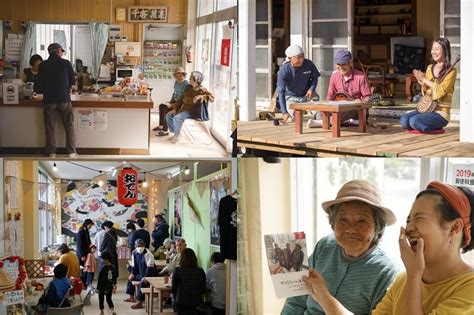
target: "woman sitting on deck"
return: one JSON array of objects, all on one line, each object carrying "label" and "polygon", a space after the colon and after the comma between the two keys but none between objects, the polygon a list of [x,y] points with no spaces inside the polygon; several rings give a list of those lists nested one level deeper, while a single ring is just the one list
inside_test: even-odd
[{"label": "woman sitting on deck", "polygon": [[[431,50],[432,64],[427,67],[426,74],[416,69],[413,72],[417,80],[422,87],[425,93],[431,93],[432,99],[438,101],[438,104],[433,112],[421,113],[415,110],[407,113],[401,117],[400,122],[402,128],[409,130],[416,130],[425,133],[439,131],[449,123],[450,117],[450,112],[457,72],[455,68],[446,73],[451,66],[451,53],[449,40],[442,38],[436,38],[433,43]],[[437,81],[445,75],[444,79],[441,82]]]}]

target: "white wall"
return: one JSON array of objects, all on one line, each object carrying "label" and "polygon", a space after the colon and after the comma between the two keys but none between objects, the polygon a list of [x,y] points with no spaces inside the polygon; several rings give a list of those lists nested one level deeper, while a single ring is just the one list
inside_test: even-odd
[{"label": "white wall", "polygon": [[460,110],[460,142],[474,142],[474,108],[474,94],[472,94],[470,90],[472,87],[474,81],[469,70],[474,69],[474,60],[469,57],[474,49],[474,39],[468,30],[474,30],[474,19],[471,18],[474,13],[474,1],[470,0],[461,0],[461,54],[463,57],[461,63]]},{"label": "white wall", "polygon": [[[260,243],[263,244],[263,236],[267,234],[287,233],[291,233],[291,206],[290,199],[291,195],[290,178],[290,166],[289,159],[282,159],[282,163],[278,164],[269,164],[260,159],[259,165],[261,220],[261,236]],[[280,314],[286,299],[277,299],[268,269],[268,265],[266,259],[265,247],[261,246],[261,255],[262,259],[263,309],[265,315]]]},{"label": "white wall", "polygon": [[1,157],[0,160],[0,257],[3,256],[4,250],[4,227],[5,229],[4,222],[5,222],[4,217],[5,213],[4,204],[4,176],[3,172],[4,168],[4,161]]}]

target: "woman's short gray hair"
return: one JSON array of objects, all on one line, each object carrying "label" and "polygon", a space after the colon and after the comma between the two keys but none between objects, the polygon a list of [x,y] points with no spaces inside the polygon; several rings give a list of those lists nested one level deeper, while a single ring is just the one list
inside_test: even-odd
[{"label": "woman's short gray hair", "polygon": [[172,240],[170,238],[166,238],[163,242],[163,245],[166,246],[168,244],[172,243]]},{"label": "woman's short gray hair", "polygon": [[[378,244],[384,233],[385,228],[387,225],[387,221],[382,214],[380,209],[371,205],[364,203],[371,209],[375,225],[375,236],[373,242],[374,244]],[[342,203],[339,203],[329,208],[328,215],[329,223],[334,231],[338,212]]]},{"label": "woman's short gray hair", "polygon": [[191,78],[199,85],[201,85],[204,79],[204,77],[202,73],[198,71],[193,71],[192,73],[191,71],[190,80]]}]

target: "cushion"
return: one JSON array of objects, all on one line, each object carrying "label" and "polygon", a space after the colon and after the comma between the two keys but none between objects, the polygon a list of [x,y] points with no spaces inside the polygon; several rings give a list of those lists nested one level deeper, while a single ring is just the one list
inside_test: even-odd
[{"label": "cushion", "polygon": [[446,131],[444,129],[441,129],[437,130],[423,132],[418,130],[408,130],[406,131],[412,134],[420,134],[418,135],[425,134],[442,134]]}]

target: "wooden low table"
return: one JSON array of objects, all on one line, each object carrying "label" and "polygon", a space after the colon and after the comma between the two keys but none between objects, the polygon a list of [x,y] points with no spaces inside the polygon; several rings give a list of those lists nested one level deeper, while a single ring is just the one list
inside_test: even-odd
[{"label": "wooden low table", "polygon": [[170,283],[165,283],[165,277],[147,277],[145,278],[150,284],[150,296],[149,301],[148,310],[147,314],[153,314],[154,300],[153,296],[155,292],[158,292],[159,313],[163,313],[162,301],[164,296],[168,296],[172,293],[171,283],[171,279],[168,279]]},{"label": "wooden low table", "polygon": [[290,104],[288,108],[295,110],[295,131],[298,135],[303,133],[303,115],[304,111],[318,111],[322,113],[322,129],[329,129],[330,124],[329,121],[329,114],[331,114],[332,120],[331,122],[332,126],[332,137],[340,137],[341,127],[341,113],[356,110],[359,112],[359,132],[366,132],[367,126],[367,121],[366,119],[367,111],[371,106],[371,104],[363,102],[347,101],[316,101],[318,102],[294,103]]}]

